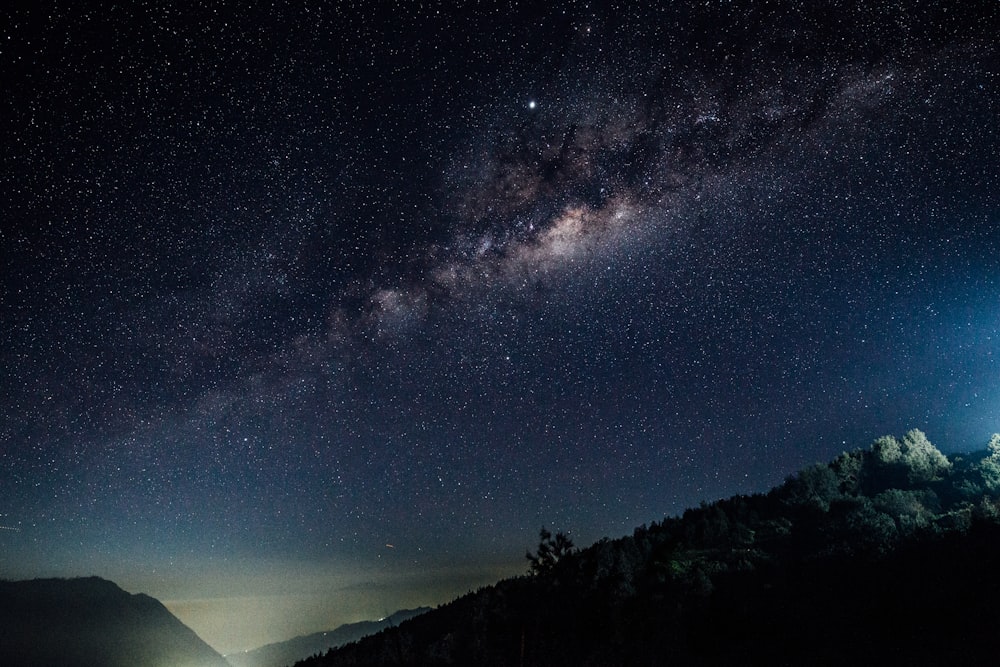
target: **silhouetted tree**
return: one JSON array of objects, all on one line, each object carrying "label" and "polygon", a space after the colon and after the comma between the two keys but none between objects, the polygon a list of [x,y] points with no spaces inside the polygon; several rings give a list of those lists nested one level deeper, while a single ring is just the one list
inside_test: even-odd
[{"label": "silhouetted tree", "polygon": [[858,450],[850,452],[844,452],[829,465],[830,469],[835,473],[839,481],[839,488],[842,494],[855,494],[859,492],[865,455],[863,451]]},{"label": "silhouetted tree", "polygon": [[573,552],[573,544],[567,535],[562,532],[558,532],[554,535],[543,526],[539,532],[540,540],[536,554],[526,552],[526,557],[530,563],[529,570],[532,574],[540,574],[548,572],[563,558]]},{"label": "silhouetted tree", "polygon": [[788,494],[788,501],[794,504],[811,505],[823,511],[828,511],[830,502],[840,496],[841,481],[828,464],[816,464],[801,471],[796,475],[789,478],[786,483],[786,490]]}]

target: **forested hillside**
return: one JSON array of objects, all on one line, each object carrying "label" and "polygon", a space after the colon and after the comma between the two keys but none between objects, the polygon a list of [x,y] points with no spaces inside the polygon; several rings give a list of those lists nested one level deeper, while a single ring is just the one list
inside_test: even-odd
[{"label": "forested hillside", "polygon": [[538,551],[529,555],[530,574],[489,586],[376,636],[298,664],[305,666],[474,664],[481,665],[844,664],[942,664],[958,661],[980,661],[993,644],[1000,568],[1000,436],[993,436],[985,453],[947,458],[917,429],[900,438],[880,437],[869,449],[845,453],[829,463],[808,467],[766,494],[731,497],[637,529],[632,535],[575,550],[564,535],[543,531]]}]

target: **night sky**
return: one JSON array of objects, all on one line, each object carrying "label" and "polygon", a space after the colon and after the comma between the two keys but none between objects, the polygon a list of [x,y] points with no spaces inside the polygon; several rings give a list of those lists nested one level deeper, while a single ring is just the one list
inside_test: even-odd
[{"label": "night sky", "polygon": [[214,647],[227,652],[451,597],[524,570],[541,526],[565,530],[580,547],[721,496],[766,490],[800,467],[870,443],[876,436],[919,428],[945,453],[983,448],[1000,420],[1000,2],[749,0],[662,3],[665,8],[586,2],[552,6],[409,3],[253,3],[253,8],[153,1],[132,3],[37,2],[0,12],[0,578],[97,575],[159,598]]}]

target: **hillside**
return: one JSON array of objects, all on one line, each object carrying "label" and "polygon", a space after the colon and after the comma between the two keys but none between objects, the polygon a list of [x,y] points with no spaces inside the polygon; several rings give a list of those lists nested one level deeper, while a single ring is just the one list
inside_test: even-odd
[{"label": "hillside", "polygon": [[532,561],[532,575],[499,582],[374,636],[297,664],[303,667],[362,665],[479,665],[980,664],[993,652],[1000,577],[1000,436],[994,436],[987,452],[947,459],[916,429],[901,439],[885,436],[869,447],[805,469],[768,493],[722,500],[635,530],[631,536],[601,541],[579,552],[546,532]]},{"label": "hillside", "polygon": [[0,664],[10,667],[56,665],[68,667],[228,667],[228,663],[155,599],[142,594],[129,594],[111,582],[95,577],[72,579],[38,579],[26,581],[0,581]]},{"label": "hillside", "polygon": [[333,630],[296,637],[286,641],[269,644],[253,650],[225,655],[232,667],[283,667],[303,658],[324,653],[332,647],[337,647],[375,633],[386,628],[394,627],[404,621],[429,611],[427,606],[415,609],[399,611],[385,618],[375,621],[365,621],[342,625]]}]

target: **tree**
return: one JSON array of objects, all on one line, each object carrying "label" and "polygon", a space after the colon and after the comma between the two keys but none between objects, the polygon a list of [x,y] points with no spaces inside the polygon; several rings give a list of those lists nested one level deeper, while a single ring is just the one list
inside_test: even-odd
[{"label": "tree", "polygon": [[895,468],[905,473],[906,481],[911,484],[919,484],[936,480],[951,468],[951,462],[927,438],[925,434],[918,429],[911,429],[900,441],[890,435],[878,438],[873,444],[871,450],[876,461],[889,469]]},{"label": "tree", "polygon": [[558,532],[554,535],[543,526],[539,532],[540,540],[536,554],[533,555],[530,551],[525,554],[530,564],[529,569],[531,574],[541,574],[550,572],[561,559],[573,552],[574,545],[567,535],[562,532]]},{"label": "tree", "polygon": [[906,434],[901,442],[901,447],[903,454],[903,461],[909,469],[909,482],[926,482],[938,479],[951,468],[951,464],[947,457],[936,448],[919,429],[913,429]]},{"label": "tree", "polygon": [[991,491],[995,491],[1000,489],[1000,434],[993,434],[989,443],[988,447],[990,454],[981,461],[980,465],[980,469],[986,488]]},{"label": "tree", "polygon": [[830,464],[830,469],[838,476],[840,493],[851,495],[858,493],[863,474],[865,457],[863,452],[857,450],[852,452],[844,452]]},{"label": "tree", "polygon": [[829,510],[830,501],[837,499],[841,495],[840,490],[841,482],[834,470],[827,464],[817,464],[804,469],[786,481],[785,487],[790,504],[813,506],[825,512]]},{"label": "tree", "polygon": [[931,525],[940,509],[940,503],[934,492],[926,489],[913,490],[889,489],[877,495],[873,500],[874,507],[894,520],[900,535],[909,535],[919,530],[927,529]]},{"label": "tree", "polygon": [[900,462],[902,458],[902,450],[899,442],[893,435],[885,435],[876,439],[872,445],[871,450],[878,462],[884,464],[892,464]]}]

